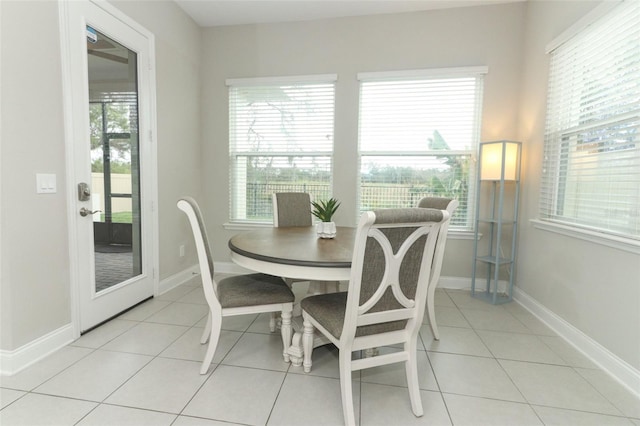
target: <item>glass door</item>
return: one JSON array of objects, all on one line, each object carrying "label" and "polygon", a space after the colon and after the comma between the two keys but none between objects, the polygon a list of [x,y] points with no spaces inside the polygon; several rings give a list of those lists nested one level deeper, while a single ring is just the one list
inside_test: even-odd
[{"label": "glass door", "polygon": [[69,126],[73,130],[67,146],[72,148],[74,164],[69,179],[77,185],[77,197],[73,206],[75,227],[71,232],[73,277],[78,301],[79,331],[86,331],[153,295],[156,281],[155,272],[157,260],[155,217],[152,208],[155,198],[152,169],[155,157],[151,142],[155,95],[152,74],[152,35],[109,5],[80,0],[66,3],[69,64]]}]

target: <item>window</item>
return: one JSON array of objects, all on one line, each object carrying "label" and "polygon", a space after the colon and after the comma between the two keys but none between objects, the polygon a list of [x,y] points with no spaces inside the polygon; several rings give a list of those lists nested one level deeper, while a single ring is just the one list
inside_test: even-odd
[{"label": "window", "polygon": [[328,198],[331,193],[332,159],[333,152],[335,75],[305,77],[227,80],[229,89],[230,173],[230,221],[272,222],[272,193],[277,192],[309,192],[313,199]]},{"label": "window", "polygon": [[452,227],[461,230],[471,230],[475,165],[473,161],[479,141],[483,84],[483,76],[488,70],[484,67],[463,68],[387,73],[360,73],[359,171],[360,175],[359,212],[372,209],[416,206],[419,200],[426,196],[438,196],[459,199],[460,205],[452,220]]},{"label": "window", "polygon": [[640,2],[628,1],[618,6],[594,23],[551,51],[551,56],[540,209],[541,218],[552,222],[640,240],[640,24]]}]

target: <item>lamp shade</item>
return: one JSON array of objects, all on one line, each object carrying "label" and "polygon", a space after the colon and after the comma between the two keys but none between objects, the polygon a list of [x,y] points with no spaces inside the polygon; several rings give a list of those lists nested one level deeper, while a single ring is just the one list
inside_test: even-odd
[{"label": "lamp shade", "polygon": [[519,180],[520,142],[500,141],[498,142],[488,142],[480,144],[480,154],[481,180],[501,180],[503,176],[505,181]]}]

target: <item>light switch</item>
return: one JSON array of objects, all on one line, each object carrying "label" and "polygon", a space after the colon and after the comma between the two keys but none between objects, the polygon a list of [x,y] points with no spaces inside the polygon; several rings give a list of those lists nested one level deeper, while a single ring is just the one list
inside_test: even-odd
[{"label": "light switch", "polygon": [[57,191],[56,178],[56,174],[36,174],[37,188],[37,193],[41,194],[50,193],[56,193]]}]

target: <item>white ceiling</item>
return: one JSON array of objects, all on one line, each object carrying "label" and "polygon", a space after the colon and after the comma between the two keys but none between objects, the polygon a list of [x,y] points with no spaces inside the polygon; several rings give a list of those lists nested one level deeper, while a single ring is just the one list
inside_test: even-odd
[{"label": "white ceiling", "polygon": [[487,4],[508,3],[527,0],[281,0],[277,1],[271,0],[175,0],[178,5],[202,27],[246,24],[303,21],[341,17],[410,12],[447,8],[474,6]]}]

